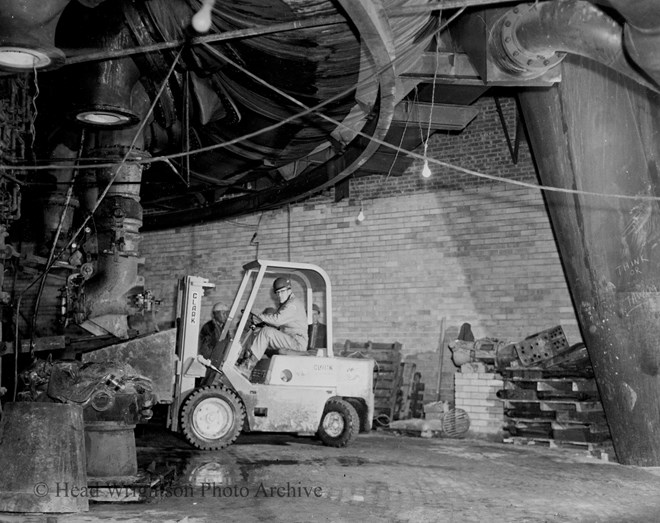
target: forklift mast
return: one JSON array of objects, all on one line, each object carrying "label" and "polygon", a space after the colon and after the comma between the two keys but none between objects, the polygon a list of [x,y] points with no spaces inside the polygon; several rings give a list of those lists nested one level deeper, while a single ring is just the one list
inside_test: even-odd
[{"label": "forklift mast", "polygon": [[195,276],[187,276],[179,280],[176,309],[177,313],[176,368],[175,368],[173,401],[168,414],[167,427],[174,431],[179,431],[179,414],[182,401],[195,387],[196,376],[188,370],[195,364],[198,352],[199,336],[202,320],[202,299],[206,289],[214,288],[215,284],[210,283],[208,279]]}]

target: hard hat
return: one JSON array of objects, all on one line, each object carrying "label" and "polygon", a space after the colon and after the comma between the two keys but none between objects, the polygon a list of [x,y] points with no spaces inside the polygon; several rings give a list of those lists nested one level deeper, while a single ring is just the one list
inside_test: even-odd
[{"label": "hard hat", "polygon": [[276,279],[275,280],[273,284],[273,290],[276,292],[282,289],[289,289],[291,288],[291,284],[289,279],[284,277],[280,277]]},{"label": "hard hat", "polygon": [[226,311],[230,309],[229,308],[224,302],[217,302],[219,303],[215,303],[212,308],[212,312],[222,311]]}]

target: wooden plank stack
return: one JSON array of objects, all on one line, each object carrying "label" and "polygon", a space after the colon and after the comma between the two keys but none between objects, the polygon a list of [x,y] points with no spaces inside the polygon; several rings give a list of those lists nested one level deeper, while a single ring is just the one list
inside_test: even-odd
[{"label": "wooden plank stack", "polygon": [[506,424],[504,428],[512,436],[504,442],[519,443],[544,443],[550,446],[582,446],[592,450],[611,439],[595,381],[592,375],[585,373],[574,373],[567,375],[566,371],[554,371],[529,369],[507,369],[502,372],[504,387],[497,395],[503,400]]},{"label": "wooden plank stack", "polygon": [[412,362],[400,362],[401,370],[401,387],[396,391],[397,395],[392,419],[397,420],[410,418],[413,397],[412,396],[415,384],[415,377],[416,363]]},{"label": "wooden plank stack", "polygon": [[375,398],[374,425],[379,426],[387,425],[399,415],[407,400],[402,390],[404,382],[404,374],[409,375],[414,372],[414,368],[407,364],[402,363],[401,344],[397,342],[392,343],[358,342],[346,340],[341,356],[349,357],[358,357],[371,358],[375,360],[374,373],[374,394]]}]

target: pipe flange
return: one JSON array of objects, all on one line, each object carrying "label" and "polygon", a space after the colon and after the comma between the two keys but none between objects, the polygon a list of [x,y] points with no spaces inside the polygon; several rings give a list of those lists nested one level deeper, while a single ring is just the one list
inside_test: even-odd
[{"label": "pipe flange", "polygon": [[64,52],[57,47],[40,45],[36,46],[12,40],[13,41],[0,41],[0,70],[12,73],[19,73],[32,72],[33,70],[46,71],[57,69],[63,66],[66,58]]},{"label": "pipe flange", "polygon": [[140,122],[139,116],[129,109],[115,105],[103,104],[93,104],[77,107],[74,111],[72,116],[78,124],[91,128],[102,129],[122,129],[135,126]]},{"label": "pipe flange", "polygon": [[87,262],[87,263],[82,264],[79,270],[80,273],[84,280],[88,280],[94,275],[95,271],[94,265],[91,263]]},{"label": "pipe flange", "polygon": [[100,390],[95,392],[91,398],[90,405],[98,412],[103,412],[108,410],[114,406],[115,400],[115,396],[104,390]]},{"label": "pipe flange", "polygon": [[525,49],[523,45],[519,42],[517,35],[517,29],[527,13],[534,7],[534,4],[526,4],[523,6],[518,6],[506,12],[497,24],[501,27],[500,45],[506,55],[512,63],[508,64],[513,69],[516,74],[524,76],[537,76],[560,63],[564,58],[566,53],[555,52],[553,49],[549,49],[532,53]]}]

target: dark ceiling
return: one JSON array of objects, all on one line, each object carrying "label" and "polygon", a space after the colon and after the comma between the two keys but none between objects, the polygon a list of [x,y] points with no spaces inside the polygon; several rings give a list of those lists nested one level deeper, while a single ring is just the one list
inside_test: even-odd
[{"label": "dark ceiling", "polygon": [[[73,176],[70,166],[78,164],[77,191],[84,194],[91,183],[104,190],[99,176],[92,182],[93,165],[138,164],[141,171],[128,181],[119,176],[112,180],[117,184],[139,183],[145,228],[160,228],[274,207],[333,186],[353,176],[403,171],[411,159],[394,148],[413,149],[421,143],[420,125],[433,105],[439,109],[427,129],[463,129],[477,113],[469,105],[488,88],[471,69],[469,79],[452,62],[457,50],[448,35],[435,39],[443,22],[439,14],[428,9],[403,15],[396,15],[409,2],[389,1],[375,11],[352,2],[215,1],[208,32],[195,33],[190,22],[201,7],[200,1],[141,0],[53,2],[49,7],[8,2],[0,19],[13,46],[23,39],[40,41],[38,48],[49,52],[53,63],[38,73],[32,88],[34,112],[30,115],[34,146],[19,160],[58,167],[30,172],[27,179],[35,183],[58,182],[54,191],[63,195]],[[436,47],[443,58],[430,60]],[[371,138],[393,144],[389,149]],[[438,89],[429,89],[434,78]]]}]

